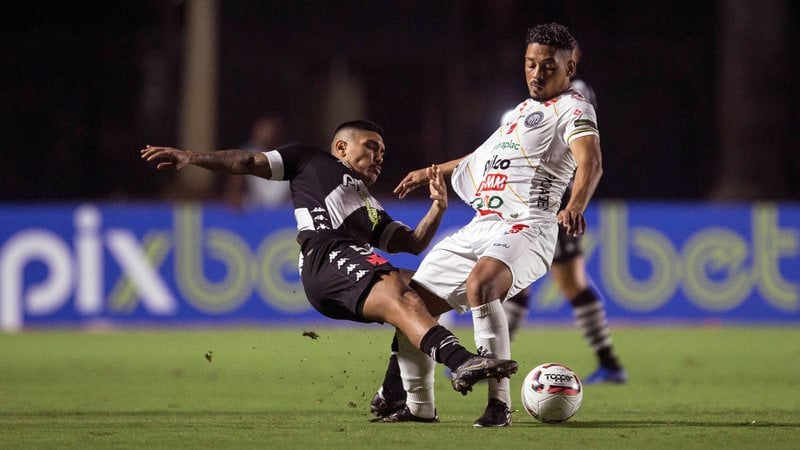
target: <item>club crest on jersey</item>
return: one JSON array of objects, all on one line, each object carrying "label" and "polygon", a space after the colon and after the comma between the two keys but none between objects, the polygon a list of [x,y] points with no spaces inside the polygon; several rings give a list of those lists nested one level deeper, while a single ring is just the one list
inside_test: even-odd
[{"label": "club crest on jersey", "polygon": [[366,261],[371,264],[376,266],[379,265],[388,263],[388,260],[380,255],[373,253],[366,257]]},{"label": "club crest on jersey", "polygon": [[544,114],[540,111],[536,111],[526,116],[524,122],[525,126],[529,128],[535,127],[541,124],[544,118]]}]

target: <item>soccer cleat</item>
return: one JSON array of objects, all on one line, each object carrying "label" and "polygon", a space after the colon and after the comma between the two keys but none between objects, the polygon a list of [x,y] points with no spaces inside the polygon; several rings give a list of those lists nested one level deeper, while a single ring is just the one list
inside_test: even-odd
[{"label": "soccer cleat", "polygon": [[627,382],[628,378],[628,374],[623,368],[613,369],[601,366],[594,372],[588,376],[583,380],[583,384],[601,384],[605,383],[610,384],[623,384]]},{"label": "soccer cleat", "polygon": [[398,399],[386,399],[383,392],[383,387],[381,386],[371,401],[370,408],[372,413],[379,418],[384,418],[390,416],[390,415],[403,409],[406,405],[406,398]]},{"label": "soccer cleat", "polygon": [[474,427],[503,427],[510,426],[512,422],[511,411],[504,401],[494,398],[490,398],[483,415],[474,422]]},{"label": "soccer cleat", "polygon": [[516,361],[476,355],[470,358],[457,368],[452,375],[452,385],[455,390],[465,395],[472,390],[472,386],[479,381],[488,378],[500,379],[505,377],[509,377],[518,371],[518,365]]},{"label": "soccer cleat", "polygon": [[418,417],[411,413],[407,405],[402,408],[385,417],[381,417],[369,420],[374,423],[386,423],[409,422],[434,423],[439,422],[438,413],[435,413],[434,417],[430,418],[424,418]]}]

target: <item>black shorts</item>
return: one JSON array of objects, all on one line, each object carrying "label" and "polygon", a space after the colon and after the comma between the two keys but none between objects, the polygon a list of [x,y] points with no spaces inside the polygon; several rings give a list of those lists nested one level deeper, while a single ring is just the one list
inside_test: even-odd
[{"label": "black shorts", "polygon": [[330,238],[311,243],[305,243],[301,250],[303,259],[301,278],[307,298],[315,309],[329,318],[367,323],[377,322],[363,317],[363,304],[374,283],[379,279],[379,275],[398,270],[390,264],[387,259],[373,252],[371,248],[353,240],[338,238]]},{"label": "black shorts", "polygon": [[[566,234],[565,227],[559,225],[558,239],[554,254],[553,261],[554,263],[565,262],[582,255],[581,244],[581,238],[572,236]],[[571,185],[569,185],[561,199],[561,208],[565,207],[569,201],[571,194]]]},{"label": "black shorts", "polygon": [[565,232],[566,228],[562,226],[559,226],[558,238],[554,254],[553,261],[555,263],[565,262],[582,255],[581,244],[581,237],[570,236]]}]

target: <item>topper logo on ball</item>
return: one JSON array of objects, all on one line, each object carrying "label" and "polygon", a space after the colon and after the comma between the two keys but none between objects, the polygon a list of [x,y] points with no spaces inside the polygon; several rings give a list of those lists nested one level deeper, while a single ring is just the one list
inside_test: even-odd
[{"label": "topper logo on ball", "polygon": [[563,374],[558,374],[546,373],[544,376],[547,381],[558,382],[571,382],[573,379],[573,377],[569,375]]}]

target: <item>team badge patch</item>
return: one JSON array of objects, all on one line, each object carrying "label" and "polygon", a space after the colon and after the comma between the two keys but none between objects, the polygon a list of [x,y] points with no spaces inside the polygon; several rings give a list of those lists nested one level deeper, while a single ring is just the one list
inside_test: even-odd
[{"label": "team badge patch", "polygon": [[377,254],[373,253],[366,257],[366,261],[371,264],[376,266],[388,263],[387,259]]},{"label": "team badge patch", "polygon": [[525,119],[524,123],[526,127],[531,128],[539,125],[543,121],[544,115],[541,111],[537,111],[528,115]]}]

